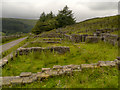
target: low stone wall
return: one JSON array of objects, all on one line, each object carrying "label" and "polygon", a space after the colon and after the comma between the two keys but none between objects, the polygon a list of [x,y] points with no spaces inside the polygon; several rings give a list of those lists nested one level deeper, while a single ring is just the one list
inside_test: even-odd
[{"label": "low stone wall", "polygon": [[53,52],[53,51],[57,52],[61,54],[63,54],[67,52],[70,52],[70,48],[65,46],[57,46],[55,47],[48,47],[44,48],[42,47],[38,47],[24,48],[20,48],[16,50],[16,54],[19,55],[26,55],[31,52],[34,51],[34,52],[37,51],[41,52],[42,51],[49,51]]},{"label": "low stone wall", "polygon": [[101,34],[101,37],[104,42],[108,42],[113,45],[117,45],[118,43],[118,39],[119,39],[118,35],[105,34]]},{"label": "low stone wall", "polygon": [[62,43],[59,41],[35,41],[31,42],[32,44],[37,43]]},{"label": "low stone wall", "polygon": [[64,39],[69,40],[76,43],[83,42],[87,41],[86,40],[86,37],[90,35],[85,34],[81,35],[77,34],[68,35],[64,34]]},{"label": "low stone wall", "polygon": [[74,34],[70,35],[73,37],[71,38],[73,42],[77,43],[81,42],[85,42],[86,41],[86,37],[90,35],[85,34],[81,35]]},{"label": "low stone wall", "polygon": [[50,33],[48,34],[43,34],[39,37],[46,38],[62,38],[62,34],[54,33]]},{"label": "low stone wall", "polygon": [[120,63],[119,59],[120,61],[119,57],[118,59],[116,59],[113,61],[100,61],[97,63],[89,64],[73,65],[74,64],[70,65],[66,65],[62,66],[58,65],[54,65],[53,68],[42,68],[42,71],[40,72],[35,73],[27,72],[23,72],[19,75],[21,76],[15,76],[1,77],[3,81],[2,80],[2,85],[9,85],[22,84],[31,83],[37,80],[42,80],[46,78],[57,76],[62,75],[68,75],[73,73],[74,72],[79,72],[83,70],[84,69],[95,68],[107,66],[113,67],[118,65],[118,63]]},{"label": "low stone wall", "polygon": [[95,36],[91,36],[90,38],[90,36],[86,38],[86,43],[97,43],[101,40],[100,37]]},{"label": "low stone wall", "polygon": [[58,38],[43,38],[43,41],[62,41],[64,39]]},{"label": "low stone wall", "polygon": [[1,59],[3,60],[0,60],[0,68],[4,66],[4,65],[8,63],[8,59],[11,58],[9,59],[13,59],[13,51],[12,53]]}]

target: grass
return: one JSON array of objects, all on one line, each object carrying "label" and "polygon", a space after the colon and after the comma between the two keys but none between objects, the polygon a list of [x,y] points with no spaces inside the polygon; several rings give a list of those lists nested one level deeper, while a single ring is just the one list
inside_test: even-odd
[{"label": "grass", "polygon": [[12,88],[118,88],[118,72],[117,67],[101,67],[103,68],[91,69],[85,69],[80,72],[75,72],[72,74],[68,75],[64,75],[51,78],[46,79],[42,81],[37,81],[30,84],[21,85],[5,86],[2,88],[9,88],[7,87]]},{"label": "grass", "polygon": [[[75,45],[64,43],[62,44],[70,47],[70,54],[69,52],[63,55],[60,55],[54,52],[55,53],[45,52],[41,52],[43,53],[37,52],[33,52],[28,55],[19,56],[11,61],[3,68],[2,73],[3,76],[11,76],[18,75],[22,72],[33,72],[33,73],[41,71],[41,68],[46,68],[44,67],[50,68],[48,67],[53,67],[53,65],[63,65],[76,64],[76,65],[88,63],[97,63],[99,61],[113,61],[117,56],[118,51],[117,47],[113,47],[113,46],[106,43],[106,44],[102,42],[98,42],[100,43],[88,44],[84,44],[80,43]],[[22,68],[21,66],[22,64]]]}]

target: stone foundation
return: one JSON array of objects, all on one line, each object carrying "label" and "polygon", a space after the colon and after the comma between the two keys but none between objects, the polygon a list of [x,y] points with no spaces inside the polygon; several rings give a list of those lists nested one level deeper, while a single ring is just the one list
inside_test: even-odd
[{"label": "stone foundation", "polygon": [[18,54],[21,55],[26,55],[31,52],[34,51],[32,52],[36,51],[40,51],[39,52],[43,51],[47,51],[45,50],[53,52],[51,51],[53,51],[57,52],[61,54],[63,54],[67,52],[70,52],[70,48],[65,46],[57,46],[55,47],[45,47],[47,48],[38,47],[24,48],[19,48],[16,50],[17,56]]},{"label": "stone foundation", "polygon": [[90,36],[86,38],[86,43],[98,43],[100,40],[100,38],[96,36],[92,36],[91,38]]},{"label": "stone foundation", "polygon": [[85,69],[92,68],[90,69],[97,68],[105,66],[108,66],[113,67],[117,65],[118,65],[118,64],[120,61],[117,59],[113,60],[115,61],[100,61],[97,63],[89,64],[73,65],[74,64],[70,65],[66,65],[62,66],[58,65],[53,66],[53,68],[42,68],[42,71],[40,72],[35,73],[27,72],[23,72],[19,75],[21,76],[13,76],[5,77],[1,77],[3,81],[2,84],[3,85],[9,85],[22,84],[31,83],[37,80],[43,80],[43,79],[55,76],[62,75],[67,75],[72,73],[73,72],[79,71],[79,72],[83,70],[81,69]]}]

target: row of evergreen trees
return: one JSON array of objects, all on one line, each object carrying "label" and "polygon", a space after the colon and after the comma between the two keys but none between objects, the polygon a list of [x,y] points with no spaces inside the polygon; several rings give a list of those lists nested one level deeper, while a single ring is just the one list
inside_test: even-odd
[{"label": "row of evergreen trees", "polygon": [[75,23],[75,18],[73,16],[72,10],[68,10],[70,9],[66,6],[62,9],[64,10],[60,10],[58,14],[55,16],[52,12],[52,10],[50,13],[46,14],[44,12],[41,14],[39,19],[36,24],[32,30],[33,33],[36,34],[40,34],[42,32],[51,30],[57,28],[64,27],[68,25],[71,25]]}]

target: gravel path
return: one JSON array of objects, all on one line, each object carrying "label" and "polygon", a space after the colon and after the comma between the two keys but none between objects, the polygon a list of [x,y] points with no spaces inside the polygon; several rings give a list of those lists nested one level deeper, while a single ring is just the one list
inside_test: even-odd
[{"label": "gravel path", "polygon": [[17,40],[4,44],[0,46],[0,53],[1,53],[9,49],[17,44],[22,41],[26,39],[28,37],[23,37],[25,38],[21,38]]}]

